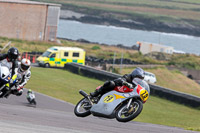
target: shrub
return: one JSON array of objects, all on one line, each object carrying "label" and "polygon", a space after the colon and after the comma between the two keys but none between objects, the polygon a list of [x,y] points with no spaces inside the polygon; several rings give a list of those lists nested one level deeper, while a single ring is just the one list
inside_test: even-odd
[{"label": "shrub", "polygon": [[102,49],[98,46],[94,46],[90,49],[95,50]]}]

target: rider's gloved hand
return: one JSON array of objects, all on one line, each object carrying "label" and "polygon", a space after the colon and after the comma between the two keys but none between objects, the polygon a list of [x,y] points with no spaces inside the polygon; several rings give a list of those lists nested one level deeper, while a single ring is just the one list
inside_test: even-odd
[{"label": "rider's gloved hand", "polygon": [[22,85],[18,85],[17,88],[17,90],[23,89],[23,86]]},{"label": "rider's gloved hand", "polygon": [[23,89],[19,89],[21,90],[18,90],[16,95],[19,96],[21,96],[23,92]]},{"label": "rider's gloved hand", "polygon": [[17,95],[18,96],[22,95],[23,91],[23,86],[19,85],[17,88],[16,96]]},{"label": "rider's gloved hand", "polygon": [[11,84],[13,84],[13,79],[12,79],[8,82]]},{"label": "rider's gloved hand", "polygon": [[130,83],[124,81],[123,84],[124,85],[128,87],[129,88],[133,88],[133,85]]}]

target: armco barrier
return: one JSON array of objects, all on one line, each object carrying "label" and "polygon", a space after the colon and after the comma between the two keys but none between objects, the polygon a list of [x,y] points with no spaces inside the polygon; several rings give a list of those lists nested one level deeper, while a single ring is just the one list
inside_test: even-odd
[{"label": "armco barrier", "polygon": [[[151,92],[150,91],[151,95],[153,95],[158,96],[169,100],[172,101],[180,103],[186,105],[194,107],[200,107],[200,97],[195,96],[184,93],[179,92],[166,88],[155,85],[149,84]],[[79,64],[73,63],[69,63],[65,65],[64,69],[66,69],[74,73],[83,75],[88,77],[95,78],[101,80],[112,80],[121,77],[121,75],[112,73],[106,71],[94,69],[93,67],[85,66]]]}]

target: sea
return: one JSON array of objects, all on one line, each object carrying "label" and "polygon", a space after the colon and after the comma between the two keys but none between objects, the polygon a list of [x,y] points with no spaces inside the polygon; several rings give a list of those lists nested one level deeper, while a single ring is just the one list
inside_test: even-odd
[{"label": "sea", "polygon": [[126,46],[130,46],[136,45],[137,41],[143,42],[147,42],[168,46],[173,46],[176,52],[186,53],[190,53],[198,55],[200,55],[200,37],[198,37],[187,35],[182,34],[168,33],[153,31],[138,30],[121,27],[111,26],[93,24],[89,24],[71,20],[67,20],[61,19],[59,21],[57,37],[75,40],[83,39],[88,41],[91,42],[102,44],[114,45],[118,45],[120,44]]}]

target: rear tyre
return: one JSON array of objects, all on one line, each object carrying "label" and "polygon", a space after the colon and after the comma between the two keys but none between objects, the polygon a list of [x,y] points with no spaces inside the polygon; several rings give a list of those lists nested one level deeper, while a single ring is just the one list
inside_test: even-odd
[{"label": "rear tyre", "polygon": [[90,115],[91,114],[90,109],[92,106],[87,98],[84,98],[80,100],[77,104],[74,109],[74,114],[79,117],[85,117]]},{"label": "rear tyre", "polygon": [[136,100],[134,101],[133,101],[128,109],[127,110],[127,106],[126,108],[127,104],[124,104],[117,110],[115,116],[116,114],[116,119],[120,122],[127,122],[132,120],[138,116],[141,112],[143,108],[143,105],[141,101],[140,100]]},{"label": "rear tyre", "polygon": [[50,66],[49,62],[48,64],[47,62],[44,66],[45,68],[49,68]]}]

